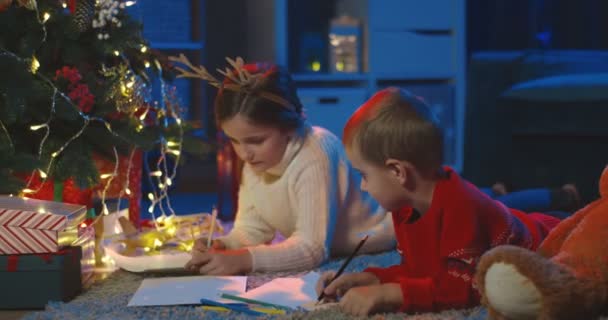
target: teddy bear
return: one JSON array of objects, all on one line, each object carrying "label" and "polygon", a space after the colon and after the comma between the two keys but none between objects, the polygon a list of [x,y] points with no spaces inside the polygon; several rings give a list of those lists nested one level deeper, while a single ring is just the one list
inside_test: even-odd
[{"label": "teddy bear", "polygon": [[498,246],[485,253],[480,260],[475,274],[475,283],[481,297],[481,302],[488,310],[488,317],[499,320],[513,320],[536,319],[542,320],[581,319],[596,319],[599,315],[608,315],[608,165],[600,177],[600,198],[559,223],[544,240],[536,252],[522,248],[508,245]]}]

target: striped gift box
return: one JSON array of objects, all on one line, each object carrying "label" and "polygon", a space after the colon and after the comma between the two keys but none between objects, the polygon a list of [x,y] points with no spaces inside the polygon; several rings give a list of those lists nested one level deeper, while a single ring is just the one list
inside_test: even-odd
[{"label": "striped gift box", "polygon": [[79,237],[78,226],[84,219],[86,215],[86,206],[69,204],[42,200],[0,196],[0,254],[17,254],[50,253],[59,251],[65,246],[71,245]]}]

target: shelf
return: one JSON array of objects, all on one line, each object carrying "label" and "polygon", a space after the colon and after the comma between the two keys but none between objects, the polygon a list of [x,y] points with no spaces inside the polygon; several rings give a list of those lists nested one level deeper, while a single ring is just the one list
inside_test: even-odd
[{"label": "shelf", "polygon": [[185,50],[201,50],[204,48],[204,44],[201,42],[151,42],[151,47],[155,49],[170,50],[170,49]]},{"label": "shelf", "polygon": [[299,74],[294,74],[293,77],[295,81],[304,82],[324,82],[347,81],[368,81],[368,74],[362,73],[337,73],[333,74],[325,73],[301,73]]},{"label": "shelf", "polygon": [[372,74],[373,78],[378,81],[393,80],[414,80],[418,81],[431,80],[450,80],[456,78],[456,73],[449,72],[447,73],[442,73],[416,72],[406,73],[400,72],[398,73],[376,73]]}]

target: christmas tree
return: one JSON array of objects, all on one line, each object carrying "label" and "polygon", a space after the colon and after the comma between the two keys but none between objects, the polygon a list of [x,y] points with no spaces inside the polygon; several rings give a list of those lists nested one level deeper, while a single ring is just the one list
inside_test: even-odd
[{"label": "christmas tree", "polygon": [[[163,84],[170,83],[174,76],[172,66],[162,54],[149,48],[147,41],[142,37],[142,26],[125,12],[125,6],[133,1],[99,0],[0,0],[0,193],[27,193],[33,171],[38,179],[60,181],[72,179],[81,189],[99,185],[101,174],[95,164],[94,157],[101,156],[113,159],[116,154],[127,156],[134,150],[161,150],[161,164],[168,156],[177,163],[183,150],[198,153],[209,151],[209,145],[187,134],[193,127],[182,120],[182,109],[176,93],[167,85],[162,86],[162,98],[153,102],[150,82],[160,78]],[[172,183],[167,177],[159,183],[165,188]]]}]

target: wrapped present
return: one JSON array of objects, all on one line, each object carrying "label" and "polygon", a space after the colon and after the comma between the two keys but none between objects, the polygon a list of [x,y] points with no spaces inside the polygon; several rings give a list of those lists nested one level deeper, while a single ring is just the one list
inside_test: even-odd
[{"label": "wrapped present", "polygon": [[50,253],[59,251],[62,247],[71,245],[82,235],[79,226],[85,219],[87,211],[85,206],[25,198],[0,196],[0,254]]},{"label": "wrapped present", "polygon": [[93,206],[93,188],[82,189],[77,186],[73,178],[66,179],[65,181],[57,181],[49,178],[47,179],[42,179],[39,172],[37,171],[27,176],[20,176],[26,181],[30,181],[29,189],[36,190],[36,192],[28,194],[28,198],[76,204],[84,205],[90,208]]},{"label": "wrapped present", "polygon": [[44,308],[49,301],[69,301],[81,292],[82,286],[81,263],[82,251],[81,247],[66,247],[60,251],[49,254],[7,255],[0,256],[0,282],[3,286],[0,290],[0,309],[27,309]]},{"label": "wrapped present", "polygon": [[[119,156],[117,176],[110,180],[104,180],[94,189],[99,192],[103,191],[107,185],[106,193],[106,197],[110,198],[127,197],[129,202],[129,219],[137,226],[139,224],[141,205],[141,196],[142,192],[141,188],[142,174],[143,152],[137,149],[131,156]],[[96,166],[101,173],[111,173],[117,164],[112,160],[103,157],[98,154],[94,154],[93,157]],[[129,191],[126,195],[127,187]]]},{"label": "wrapped present", "polygon": [[95,226],[100,223],[94,223],[96,225],[83,223],[81,225],[78,239],[71,245],[81,247],[82,254],[80,266],[81,272],[82,286],[85,288],[89,287],[94,281],[94,273],[96,265],[97,253],[96,251],[97,247],[96,231]]}]

